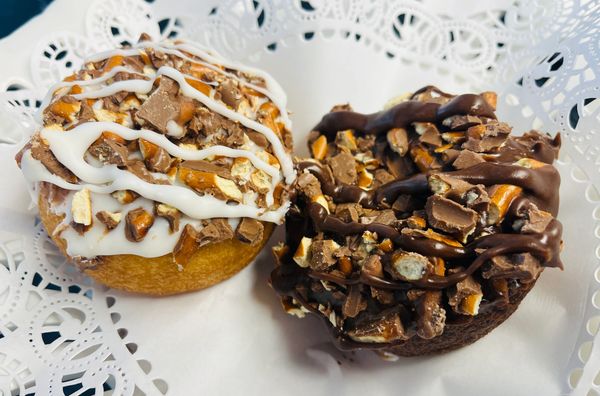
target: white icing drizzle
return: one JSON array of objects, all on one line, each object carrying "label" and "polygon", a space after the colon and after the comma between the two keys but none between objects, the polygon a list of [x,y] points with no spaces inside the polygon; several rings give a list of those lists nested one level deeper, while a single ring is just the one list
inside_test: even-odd
[{"label": "white icing drizzle", "polygon": [[[202,196],[176,179],[170,184],[155,184],[144,181],[128,171],[112,165],[91,161],[87,151],[90,145],[99,138],[104,131],[109,131],[129,140],[144,139],[166,150],[169,154],[182,160],[203,160],[218,156],[248,159],[255,169],[263,172],[270,177],[270,189],[265,195],[266,206],[271,207],[274,202],[274,190],[283,178],[288,185],[296,178],[291,157],[275,132],[253,119],[255,115],[247,107],[236,112],[215,99],[204,94],[189,84],[186,80],[199,80],[194,76],[187,75],[169,66],[164,66],[155,71],[153,67],[144,67],[144,73],[119,65],[97,78],[77,81],[61,82],[53,86],[42,102],[38,120],[43,122],[43,110],[55,99],[67,93],[69,87],[79,86],[82,93],[71,95],[78,100],[105,98],[122,91],[135,93],[139,98],[145,98],[152,90],[156,79],[163,75],[177,81],[181,94],[198,101],[212,111],[264,135],[270,144],[281,168],[270,165],[256,154],[265,150],[248,141],[240,150],[218,145],[198,150],[190,150],[178,146],[161,134],[145,129],[135,130],[113,122],[87,122],[67,131],[45,128],[39,132],[57,160],[82,180],[79,184],[70,183],[53,174],[39,161],[33,158],[29,150],[22,156],[21,169],[34,190],[40,182],[48,182],[70,191],[60,209],[66,217],[58,228],[61,237],[67,241],[67,252],[70,256],[91,257],[99,255],[134,254],[146,257],[161,256],[172,251],[179,237],[179,232],[170,233],[166,219],[157,217],[145,238],[139,242],[130,242],[125,237],[125,215],[130,210],[142,207],[149,212],[153,212],[153,201],[164,203],[177,208],[182,214],[180,229],[189,223],[199,230],[202,226],[201,219],[226,218],[234,230],[242,216],[270,222],[279,223],[289,208],[289,202],[284,202],[276,209],[267,210],[256,205],[257,194],[250,191],[243,194],[243,203],[231,204],[207,194]],[[156,43],[143,42],[133,48],[107,51],[88,58],[86,62],[95,62],[116,56],[140,56],[148,47],[195,64],[199,64],[262,94],[254,104],[270,100],[279,110],[278,121],[291,128],[286,108],[286,97],[278,83],[268,74],[260,70],[228,61],[216,53],[189,43]],[[91,228],[81,236],[70,226],[70,198],[74,192],[85,188],[91,191],[92,213],[104,210],[123,213],[123,219],[115,229],[107,231],[102,223],[95,219]],[[133,190],[142,197],[124,206],[108,194],[118,190]],[[266,88],[255,85],[246,79],[215,65],[260,77],[265,81]],[[185,132],[181,126],[172,120],[167,123],[167,135],[180,138]],[[131,80],[110,81],[121,72],[131,74]],[[97,101],[91,105],[95,111],[102,111],[102,101]],[[131,126],[132,119],[127,115],[122,121]],[[156,178],[166,179],[164,174],[155,174]],[[207,86],[215,84],[203,81]]]},{"label": "white icing drizzle", "polygon": [[113,165],[107,165],[102,168],[106,174],[112,173],[114,181],[108,185],[101,185],[84,183],[78,184],[70,183],[51,173],[38,161],[34,159],[29,151],[23,155],[21,164],[22,170],[29,182],[39,182],[44,181],[49,182],[67,190],[79,190],[86,188],[93,192],[107,194],[120,190],[130,189],[149,199],[167,204],[177,208],[182,212],[193,218],[199,219],[248,217],[271,222],[279,222],[286,212],[282,209],[283,205],[276,210],[266,211],[255,206],[244,204],[229,204],[210,195],[200,196],[189,188],[175,185],[159,185],[146,182],[129,172],[121,170]]},{"label": "white icing drizzle", "polygon": [[[117,134],[127,140],[132,140],[141,138],[162,147],[170,154],[183,160],[202,160],[212,156],[224,156],[234,158],[243,157],[249,159],[255,167],[267,173],[272,179],[272,189],[276,186],[281,179],[278,169],[266,163],[250,151],[234,149],[224,146],[213,146],[200,150],[188,150],[175,145],[164,136],[155,132],[143,129],[137,130],[131,129],[116,123],[106,122],[91,122],[82,124],[70,131],[61,131],[45,128],[40,131],[40,135],[47,141],[51,150],[60,163],[69,169],[79,178],[89,183],[97,184],[112,183],[130,172],[120,169],[113,165],[106,165],[100,168],[88,164],[84,159],[85,154],[90,145],[101,136],[102,132],[109,131]],[[143,195],[140,191],[135,190],[137,186],[131,185],[121,189],[131,189]],[[144,182],[156,187],[163,186]]]}]

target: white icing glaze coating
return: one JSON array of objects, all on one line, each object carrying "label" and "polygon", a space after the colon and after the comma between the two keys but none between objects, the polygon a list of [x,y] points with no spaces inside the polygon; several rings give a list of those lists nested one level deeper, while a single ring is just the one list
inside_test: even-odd
[{"label": "white icing glaze coating", "polygon": [[[280,86],[267,73],[225,60],[217,54],[188,43],[156,43],[143,42],[133,48],[108,51],[89,58],[86,62],[95,62],[117,56],[137,56],[149,48],[210,69],[263,95],[252,99],[253,110],[246,106],[235,111],[213,97],[214,88],[208,97],[186,81],[195,80],[214,87],[215,83],[204,81],[165,65],[156,70],[146,65],[142,73],[119,64],[97,78],[61,82],[55,85],[43,100],[38,119],[42,123],[44,109],[61,96],[70,92],[72,87],[79,86],[78,94],[69,94],[78,101],[88,100],[96,116],[100,121],[86,122],[66,131],[55,128],[45,128],[40,131],[40,136],[59,162],[79,178],[80,183],[70,183],[53,174],[27,150],[22,157],[21,167],[34,193],[39,182],[48,182],[70,191],[64,203],[52,209],[65,214],[65,218],[57,230],[67,242],[69,256],[92,257],[99,255],[134,254],[146,257],[160,256],[172,252],[180,233],[169,233],[168,221],[158,216],[144,239],[138,242],[130,242],[125,237],[125,214],[130,210],[142,207],[149,212],[153,213],[153,201],[165,203],[178,209],[182,214],[180,230],[188,223],[200,230],[203,219],[226,218],[234,230],[242,216],[277,223],[281,221],[289,206],[289,202],[282,202],[280,206],[273,209],[275,187],[283,180],[290,185],[295,177],[291,157],[275,132],[255,120],[257,108],[268,100],[280,110],[277,120],[289,130],[290,124],[286,108],[286,98]],[[144,181],[129,171],[101,162],[90,156],[87,150],[107,130],[127,140],[143,139],[165,149],[169,154],[182,160],[209,160],[216,157],[247,158],[256,170],[268,175],[270,188],[264,197],[269,210],[257,206],[258,194],[249,190],[242,194],[242,202],[231,204],[207,194],[200,195],[176,178],[169,184],[155,184]],[[105,108],[101,99],[124,91],[133,93],[142,101],[149,96],[159,76],[167,76],[179,84],[180,94],[198,101],[211,111],[264,135],[279,163],[274,166],[268,163],[265,151],[245,136],[245,144],[238,149],[217,145],[195,150],[176,145],[162,134],[146,129],[135,130],[128,127],[134,124],[128,113],[118,119]],[[82,235],[69,226],[71,198],[74,192],[85,188],[91,191],[92,213],[96,213],[103,210],[122,213],[123,219],[115,229],[108,231],[100,221],[94,220],[91,228]],[[129,204],[123,205],[108,194],[118,190],[132,190],[142,196]],[[174,119],[167,122],[167,135],[178,138],[186,132]],[[246,74],[264,79],[265,87],[257,86],[246,79]],[[119,73],[127,73],[131,78],[119,81],[112,79]],[[166,175],[153,172],[154,178],[167,180]],[[75,117],[70,117],[69,129],[79,121]],[[230,70],[237,70],[245,74],[237,75]],[[116,120],[121,124],[101,120]]]}]

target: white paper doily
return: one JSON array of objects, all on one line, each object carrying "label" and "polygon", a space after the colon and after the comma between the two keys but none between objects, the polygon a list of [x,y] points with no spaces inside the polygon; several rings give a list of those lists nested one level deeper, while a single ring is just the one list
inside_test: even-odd
[{"label": "white paper doily", "polygon": [[[10,53],[12,59],[0,65],[0,165],[4,177],[0,182],[0,344],[0,390],[1,394],[83,395],[111,392],[116,395],[214,393],[347,394],[388,394],[400,387],[408,394],[600,395],[600,342],[592,343],[600,323],[600,242],[600,130],[600,4],[593,1],[461,1],[459,8],[443,0],[225,0],[221,2],[116,0],[77,1],[57,0],[45,13],[0,43],[0,53]],[[265,282],[272,265],[267,252],[238,276],[211,289],[189,295],[158,299],[128,295],[93,284],[61,259],[30,212],[26,190],[12,157],[33,126],[32,115],[48,86],[79,67],[86,54],[135,41],[142,31],[159,38],[185,36],[207,43],[228,56],[264,67],[282,83],[288,94],[298,152],[305,153],[303,136],[332,104],[349,101],[361,111],[376,110],[390,97],[432,82],[449,91],[495,89],[502,95],[498,114],[522,132],[532,127],[564,133],[564,148],[558,166],[563,176],[561,215],[565,228],[564,272],[546,271],[532,293],[508,322],[474,345],[440,357],[382,363],[369,354],[344,355],[334,350],[315,321],[286,318]]]}]

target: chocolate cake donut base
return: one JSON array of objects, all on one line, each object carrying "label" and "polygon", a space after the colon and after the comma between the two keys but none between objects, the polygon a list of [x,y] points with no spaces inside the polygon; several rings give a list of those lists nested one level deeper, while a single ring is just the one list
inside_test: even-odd
[{"label": "chocolate cake donut base", "polygon": [[439,354],[452,351],[468,345],[476,341],[489,333],[510,317],[533,287],[537,281],[533,281],[511,291],[508,303],[502,306],[494,307],[489,307],[487,311],[481,312],[476,316],[462,321],[452,322],[447,322],[443,334],[432,339],[425,339],[418,337],[413,337],[403,343],[383,350],[395,355],[408,357],[432,354]]}]

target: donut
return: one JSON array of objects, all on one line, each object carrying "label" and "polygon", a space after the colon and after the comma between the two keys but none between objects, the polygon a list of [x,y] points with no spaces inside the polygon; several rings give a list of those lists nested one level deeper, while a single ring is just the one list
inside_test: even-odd
[{"label": "donut", "polygon": [[561,267],[562,227],[557,219],[560,177],[553,163],[560,149],[560,134],[553,138],[537,131],[529,131],[519,136],[511,135],[512,126],[498,120],[495,113],[497,97],[495,93],[452,95],[430,85],[413,93],[393,99],[382,111],[372,114],[356,113],[348,104],[335,106],[314,128],[308,139],[311,158],[296,162],[298,176],[292,187],[290,208],[286,216],[286,241],[273,248],[276,264],[269,279],[287,313],[301,317],[311,314],[321,318],[336,345],[343,350],[372,349],[386,358],[442,353],[473,343],[498,326],[514,312],[546,267]]},{"label": "donut", "polygon": [[210,49],[182,40],[154,42],[144,34],[137,44],[97,54],[87,59],[80,70],[52,87],[42,102],[38,118],[39,127],[15,158],[29,185],[33,200],[38,204],[41,222],[63,254],[89,276],[110,287],[149,295],[168,295],[205,288],[231,277],[250,263],[268,240],[275,225],[281,223],[290,203],[288,191],[296,176],[291,155],[293,145],[284,91],[270,75],[260,70],[229,61]]}]

